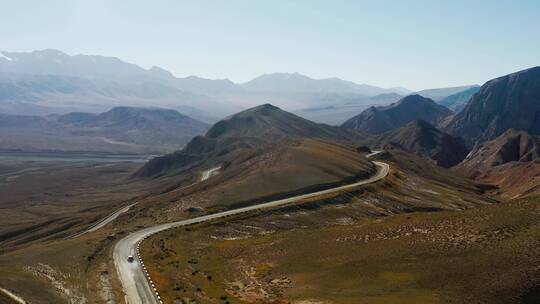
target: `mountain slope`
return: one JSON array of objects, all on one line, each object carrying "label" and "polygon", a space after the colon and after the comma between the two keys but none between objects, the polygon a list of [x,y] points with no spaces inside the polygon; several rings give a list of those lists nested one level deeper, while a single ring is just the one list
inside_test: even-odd
[{"label": "mountain slope", "polygon": [[465,108],[452,119],[445,129],[449,133],[463,136],[468,145],[472,146],[476,143],[493,139],[512,128],[526,131],[534,135],[540,134],[540,66],[525,70],[491,80],[482,86],[479,92],[473,96]]},{"label": "mountain slope", "polygon": [[396,103],[383,107],[371,107],[360,114],[348,120],[342,124],[342,127],[353,129],[363,132],[373,134],[379,134],[403,126],[411,121],[419,119],[424,120],[432,124],[436,124],[446,117],[452,114],[452,111],[443,106],[436,104],[433,100],[417,95],[410,95],[403,98]]},{"label": "mountain slope", "polygon": [[478,144],[470,153],[464,161],[460,164],[458,168],[472,178],[487,183],[494,184],[500,188],[501,195],[507,197],[514,198],[518,196],[536,194],[540,193],[540,139],[523,131],[519,131],[510,129],[495,139]]},{"label": "mountain slope", "polygon": [[540,140],[536,137],[531,135],[524,131],[519,131],[510,129],[495,139],[478,145],[473,149],[467,157],[462,166],[477,169],[484,169],[504,164],[510,162],[529,162],[540,158]]},{"label": "mountain slope", "polygon": [[243,111],[217,123],[203,136],[195,137],[183,150],[161,157],[156,158],[147,163],[136,175],[142,177],[176,174],[188,166],[194,166],[207,159],[208,164],[218,165],[228,161],[237,156],[240,151],[278,142],[285,139],[301,139],[305,138],[320,139],[328,141],[343,142],[358,140],[360,136],[353,132],[336,127],[315,123],[292,114],[269,104],[259,106]]},{"label": "mountain slope", "polygon": [[415,120],[400,128],[370,138],[366,143],[370,146],[385,149],[400,149],[423,157],[427,157],[435,160],[437,164],[443,167],[451,167],[457,164],[463,160],[467,154],[467,149],[461,139],[453,137],[440,131],[433,126],[426,122],[421,120]]}]

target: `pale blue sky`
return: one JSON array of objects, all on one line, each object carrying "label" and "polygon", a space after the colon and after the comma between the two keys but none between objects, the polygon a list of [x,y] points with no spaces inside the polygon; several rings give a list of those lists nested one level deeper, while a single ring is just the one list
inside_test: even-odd
[{"label": "pale blue sky", "polygon": [[491,78],[540,64],[540,1],[286,1],[202,1],[170,1],[100,0],[76,1],[0,0],[0,50],[21,51],[50,48],[58,49],[71,54],[96,54],[114,56],[147,68],[153,65],[161,66],[179,76],[195,75],[211,78],[227,78],[241,83],[263,73],[278,72],[299,72],[315,78],[334,77],[386,87],[403,86],[412,89],[482,83]]}]

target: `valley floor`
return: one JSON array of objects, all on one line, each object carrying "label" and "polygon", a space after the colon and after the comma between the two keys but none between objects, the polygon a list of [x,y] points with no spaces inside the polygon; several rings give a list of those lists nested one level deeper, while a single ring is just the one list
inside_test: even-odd
[{"label": "valley floor", "polygon": [[[452,172],[402,152],[378,154],[378,160],[391,164],[390,176],[375,184],[344,192],[314,198],[276,209],[256,212],[159,233],[147,239],[140,251],[165,303],[283,303],[306,304],[357,303],[538,303],[540,280],[540,196],[505,202],[490,196],[489,187],[478,185]],[[32,303],[121,303],[123,296],[111,257],[114,244],[130,232],[168,221],[200,216],[215,211],[205,197],[219,196],[231,173],[223,172],[186,190],[148,193],[150,185],[128,179],[138,164],[48,163],[10,162],[0,162],[0,189],[11,196],[2,198],[0,206],[6,211],[1,225],[0,286],[14,291]],[[133,201],[140,202],[105,227],[77,238],[68,238]],[[239,192],[228,199],[223,197],[223,206],[234,207]],[[47,230],[36,229],[32,224],[39,220]],[[177,213],[163,212],[181,207]],[[162,189],[169,189],[169,185],[160,185]]]}]

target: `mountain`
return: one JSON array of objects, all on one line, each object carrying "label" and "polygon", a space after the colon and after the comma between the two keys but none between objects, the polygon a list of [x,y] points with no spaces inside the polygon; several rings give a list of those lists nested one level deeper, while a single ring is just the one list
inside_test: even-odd
[{"label": "mountain", "polygon": [[0,149],[5,150],[40,151],[82,151],[128,153],[160,153],[173,151],[181,147],[195,136],[203,133],[208,129],[208,125],[172,110],[152,108],[115,107],[109,111],[100,114],[76,112],[63,115],[52,115],[44,117],[0,114],[0,133],[2,137],[0,144]]},{"label": "mountain", "polygon": [[342,124],[342,127],[352,129],[371,134],[379,134],[403,126],[411,121],[419,119],[424,120],[432,124],[436,124],[446,117],[452,114],[452,111],[441,105],[436,104],[433,100],[417,95],[410,95],[403,98],[396,103],[382,107],[371,107]]},{"label": "mountain", "polygon": [[153,67],[147,70],[134,64],[128,63],[114,57],[91,55],[77,55],[71,56],[57,50],[48,49],[39,51],[27,52],[0,52],[0,69],[2,73],[10,74],[45,75],[66,76],[89,80],[112,81],[124,84],[136,84],[150,82],[197,94],[209,94],[232,91],[237,89],[234,83],[227,79],[219,80],[214,80],[191,76],[184,78],[176,78],[171,72],[159,67]]},{"label": "mountain", "polygon": [[439,101],[438,103],[456,112],[460,112],[465,106],[472,96],[480,90],[480,86],[474,86],[470,88],[452,95],[446,97]]},{"label": "mountain", "polygon": [[[327,93],[337,92],[344,93],[353,93],[371,96],[386,93],[396,92],[391,89],[385,89],[364,84],[357,84],[353,82],[347,81],[337,78],[317,79],[313,79],[298,73],[274,73],[272,74],[265,74],[241,85],[243,88],[249,91],[265,92],[296,93],[303,92],[320,93],[324,92]],[[403,89],[396,89],[398,91],[402,93]]]},{"label": "mountain", "polygon": [[56,50],[45,50],[29,52],[0,52],[0,112],[24,115],[28,110],[36,114],[63,113],[74,111],[100,112],[108,109],[112,106],[134,106],[141,107],[156,106],[180,110],[208,121],[215,121],[215,117],[222,117],[238,110],[235,106],[224,104],[215,96],[225,92],[234,92],[238,89],[236,85],[228,80],[213,80],[196,77],[177,78],[169,72],[159,67],[153,67],[148,70],[114,57],[87,55],[77,55],[71,56]]},{"label": "mountain", "polygon": [[509,129],[523,130],[533,135],[540,135],[540,67],[535,67],[497,78],[489,81],[481,87],[479,92],[472,97],[464,109],[449,122],[445,129],[449,133],[463,136],[467,144],[472,147],[476,143],[494,139]]},{"label": "mountain", "polygon": [[24,114],[43,115],[54,113],[59,114],[77,111],[98,113],[108,110],[111,106],[158,107],[175,109],[203,121],[215,122],[224,117],[240,110],[264,103],[271,103],[283,106],[290,110],[297,110],[307,108],[318,108],[338,105],[354,100],[365,99],[372,95],[409,92],[401,87],[386,89],[364,84],[358,84],[336,78],[314,79],[299,74],[277,73],[263,75],[243,84],[233,82],[227,79],[207,79],[195,76],[177,77],[167,70],[156,66],[146,69],[113,57],[90,55],[69,55],[57,50],[49,50],[18,52],[0,51],[0,112],[10,114]]},{"label": "mountain", "polygon": [[510,129],[498,137],[490,141],[485,142],[478,145],[473,149],[467,157],[462,166],[477,170],[497,166],[511,162],[528,162],[536,160],[540,158],[540,140],[536,137],[531,135],[524,131],[519,131]]},{"label": "mountain", "polygon": [[209,129],[205,136],[199,136],[190,141],[183,150],[167,155],[153,159],[137,172],[135,176],[144,177],[176,174],[186,168],[200,165],[204,160],[208,164],[216,165],[225,163],[238,155],[242,150],[251,149],[289,139],[317,139],[336,142],[347,142],[360,139],[358,134],[347,130],[322,124],[318,124],[302,118],[269,104],[265,104],[238,113],[217,123]]},{"label": "mountain", "polygon": [[438,102],[447,97],[464,91],[474,87],[478,87],[478,85],[468,85],[466,86],[451,87],[445,88],[441,88],[427,89],[416,92],[414,93],[424,97],[432,99]]},{"label": "mountain", "polygon": [[415,120],[398,129],[389,131],[371,138],[366,143],[372,147],[384,149],[399,149],[424,157],[432,158],[439,166],[446,167],[451,167],[462,161],[466,156],[468,151],[461,139],[442,132],[430,124],[422,120]]},{"label": "mountain", "polygon": [[536,194],[540,193],[540,149],[540,139],[536,136],[530,134],[524,131],[510,129],[494,139],[477,145],[469,154],[465,160],[457,168],[473,179],[486,183],[493,184],[497,186],[503,197],[514,198],[519,196]]}]

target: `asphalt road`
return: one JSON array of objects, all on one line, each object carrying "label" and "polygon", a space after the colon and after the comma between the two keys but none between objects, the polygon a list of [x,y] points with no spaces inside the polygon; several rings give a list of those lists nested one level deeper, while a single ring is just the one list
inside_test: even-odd
[{"label": "asphalt road", "polygon": [[[138,202],[125,206],[116,211],[112,214],[96,223],[85,230],[77,233],[71,236],[71,238],[75,238],[91,232],[97,231],[116,219],[117,217],[126,212],[133,206]],[[211,177],[214,172],[218,171],[222,167],[216,167],[211,169],[203,171],[202,175],[200,180],[192,184],[177,190],[182,190],[188,187],[190,187],[198,183],[206,180]]]},{"label": "asphalt road", "polygon": [[220,166],[207,170],[203,171],[201,179],[201,181],[204,181],[211,177],[213,173],[219,170],[220,170],[221,167]]},{"label": "asphalt road", "polygon": [[[198,223],[255,210],[271,208],[288,204],[294,202],[323,195],[351,189],[360,186],[376,182],[387,176],[389,172],[389,164],[374,161],[378,169],[375,175],[367,179],[355,183],[334,188],[274,201],[260,204],[217,213],[181,221],[164,224],[140,230],[130,234],[116,243],[113,254],[114,263],[119,277],[122,283],[126,304],[156,304],[160,303],[156,296],[155,290],[147,280],[140,260],[136,258],[134,262],[130,263],[126,260],[129,255],[137,257],[137,245],[144,239],[158,232],[172,228]],[[377,151],[366,156],[371,157],[381,152]]]},{"label": "asphalt road", "polygon": [[93,232],[105,226],[116,219],[117,217],[126,212],[133,206],[138,203],[133,203],[131,204],[123,207],[112,214],[93,225],[87,229],[72,236],[72,238],[78,237],[87,233]]},{"label": "asphalt road", "polygon": [[26,304],[27,303],[25,300],[18,296],[6,289],[2,288],[0,288],[0,292],[4,293],[6,295],[16,303],[22,304]]}]

